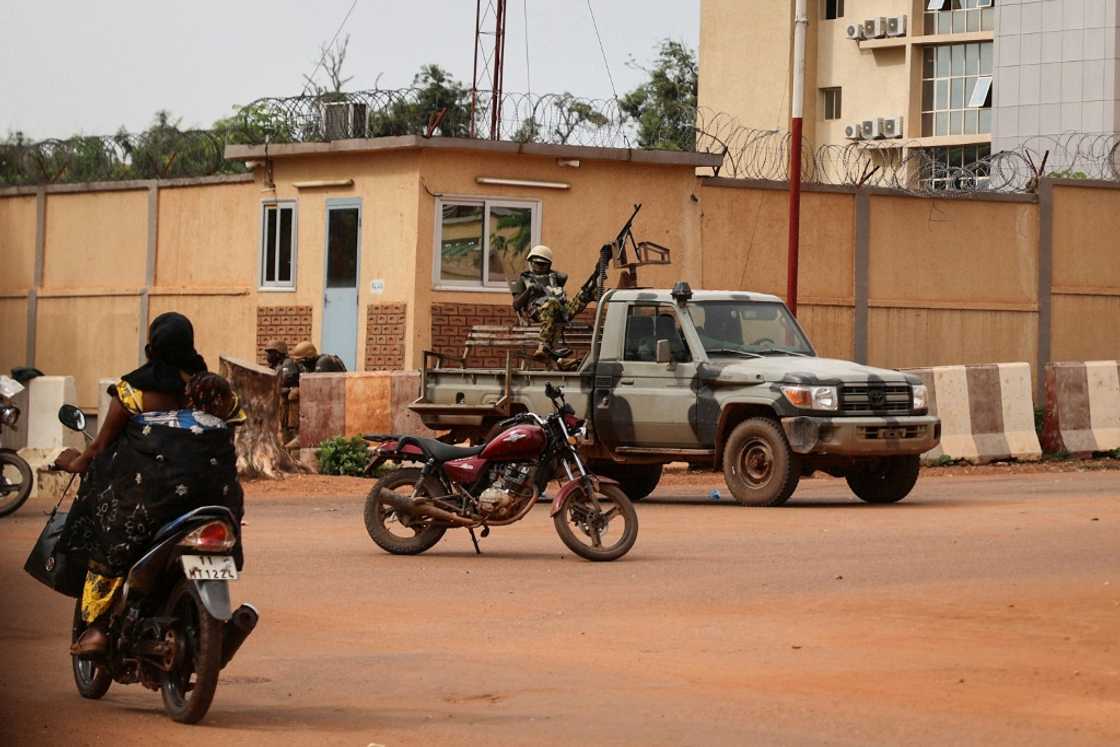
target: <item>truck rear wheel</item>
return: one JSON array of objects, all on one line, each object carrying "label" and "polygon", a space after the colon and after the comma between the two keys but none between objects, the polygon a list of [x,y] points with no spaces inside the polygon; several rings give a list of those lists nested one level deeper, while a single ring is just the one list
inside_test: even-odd
[{"label": "truck rear wheel", "polygon": [[920,462],[918,454],[880,458],[872,467],[858,468],[846,475],[847,483],[857,497],[866,502],[876,504],[894,503],[903,499],[911,492],[919,476]]},{"label": "truck rear wheel", "polygon": [[592,471],[600,475],[617,481],[623,491],[631,501],[638,501],[650,495],[656,488],[662,476],[663,464],[620,464],[599,462],[592,466]]},{"label": "truck rear wheel", "polygon": [[791,496],[799,483],[801,470],[799,457],[792,452],[779,424],[771,418],[756,417],[744,421],[734,428],[724,448],[723,469],[726,483],[737,501],[744,506],[778,506],[784,504]]}]

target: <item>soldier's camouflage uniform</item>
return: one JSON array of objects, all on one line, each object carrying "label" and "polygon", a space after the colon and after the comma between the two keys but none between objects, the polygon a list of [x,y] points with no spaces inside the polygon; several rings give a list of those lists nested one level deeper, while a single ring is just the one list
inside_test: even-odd
[{"label": "soldier's camouflage uniform", "polygon": [[549,349],[553,348],[562,326],[567,323],[586,308],[590,300],[582,291],[570,299],[566,298],[563,288],[568,278],[567,273],[550,271],[540,274],[529,271],[523,272],[510,288],[515,299],[519,297],[529,288],[535,289],[527,305],[517,310],[524,313],[533,321],[540,325],[539,342]]}]

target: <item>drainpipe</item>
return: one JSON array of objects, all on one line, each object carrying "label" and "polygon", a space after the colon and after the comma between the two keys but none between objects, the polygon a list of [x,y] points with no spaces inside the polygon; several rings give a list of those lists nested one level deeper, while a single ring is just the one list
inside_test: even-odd
[{"label": "drainpipe", "polygon": [[791,130],[789,180],[789,224],[787,278],[787,304],[795,317],[797,311],[801,175],[801,152],[803,125],[805,74],[806,68],[806,36],[808,21],[805,0],[796,0],[795,6],[794,25],[791,109]]}]

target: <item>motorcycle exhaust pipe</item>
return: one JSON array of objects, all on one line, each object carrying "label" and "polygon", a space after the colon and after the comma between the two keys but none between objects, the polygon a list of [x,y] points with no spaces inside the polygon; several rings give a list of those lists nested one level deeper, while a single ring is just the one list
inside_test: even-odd
[{"label": "motorcycle exhaust pipe", "polygon": [[233,613],[229,621],[225,623],[223,635],[222,656],[221,667],[225,667],[232,659],[241,646],[255,628],[259,620],[259,613],[251,604],[241,604]]},{"label": "motorcycle exhaust pipe", "polygon": [[381,495],[381,500],[395,511],[411,517],[429,518],[455,526],[464,527],[476,526],[477,522],[431,505],[418,505],[408,498],[398,495],[382,488]]}]

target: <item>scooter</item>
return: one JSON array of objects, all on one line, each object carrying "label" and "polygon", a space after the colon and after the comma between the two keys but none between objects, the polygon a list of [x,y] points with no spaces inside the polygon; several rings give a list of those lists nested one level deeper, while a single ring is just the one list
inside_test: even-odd
[{"label": "scooter", "polygon": [[[130,684],[138,682],[150,690],[160,690],[165,710],[175,722],[196,723],[205,716],[213,699],[221,670],[228,664],[255,627],[260,616],[250,603],[231,610],[229,583],[238,579],[243,563],[239,522],[227,507],[203,505],[160,528],[152,540],[150,549],[128,570],[123,598],[107,625],[108,651],[94,656],[72,655],[73,674],[77,688],[83,698],[98,699],[105,695],[112,683]],[[63,405],[58,418],[67,427],[85,434],[85,415],[73,405]],[[76,602],[71,639],[76,642],[85,630],[80,599]]]},{"label": "scooter", "polygon": [[[33,474],[30,466],[14,449],[0,448],[0,517],[6,516],[18,510],[26,501],[30,495],[33,484]],[[4,427],[16,428],[21,412],[10,400],[25,389],[22,384],[7,376],[0,375],[0,433]]]}]

